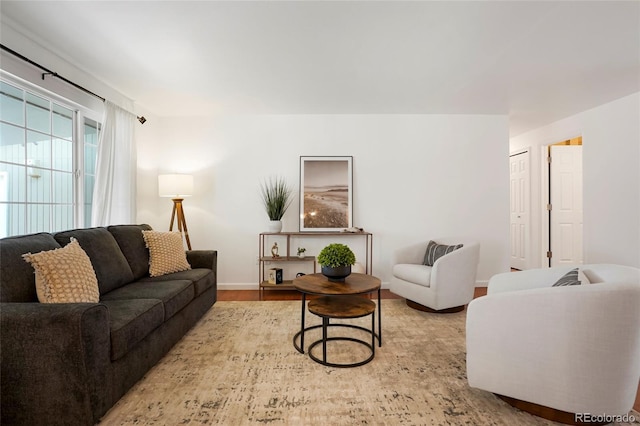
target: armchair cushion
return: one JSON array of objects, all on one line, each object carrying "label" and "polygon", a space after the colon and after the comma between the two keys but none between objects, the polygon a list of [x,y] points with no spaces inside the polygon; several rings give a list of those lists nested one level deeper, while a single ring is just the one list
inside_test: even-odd
[{"label": "armchair cushion", "polygon": [[430,286],[432,267],[424,265],[410,264],[398,264],[393,266],[393,276],[400,279],[426,287]]},{"label": "armchair cushion", "polygon": [[431,240],[428,244],[425,254],[423,264],[427,266],[433,266],[438,259],[443,256],[453,251],[463,247],[463,244],[447,245],[437,243]]}]

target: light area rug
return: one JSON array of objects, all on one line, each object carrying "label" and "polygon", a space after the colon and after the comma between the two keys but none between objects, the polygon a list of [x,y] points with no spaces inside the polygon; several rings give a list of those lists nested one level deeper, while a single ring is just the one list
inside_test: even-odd
[{"label": "light area rug", "polygon": [[[320,365],[294,349],[291,340],[300,327],[301,301],[235,302],[217,302],[183,339],[102,418],[101,425],[356,425],[553,425],[558,424],[528,414],[511,407],[490,393],[469,387],[466,380],[465,351],[465,312],[438,315],[417,311],[406,306],[403,300],[382,300],[382,347],[376,346],[375,358],[368,364],[354,368],[336,368]],[[328,360],[334,362],[353,362],[366,358],[368,349],[355,343],[335,341],[328,344]],[[330,330],[329,335],[349,335],[367,340],[365,332],[339,327]],[[368,317],[345,322],[369,328],[372,320]],[[306,334],[305,346],[321,337],[318,329]],[[320,324],[321,319],[307,312],[307,325]],[[314,349],[314,354],[321,357],[321,344]]]}]

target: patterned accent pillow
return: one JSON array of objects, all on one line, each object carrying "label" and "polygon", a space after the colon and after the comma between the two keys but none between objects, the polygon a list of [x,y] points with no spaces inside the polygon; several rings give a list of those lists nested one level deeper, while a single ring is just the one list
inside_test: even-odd
[{"label": "patterned accent pillow", "polygon": [[577,285],[581,285],[581,281],[579,279],[579,268],[575,268],[568,272],[552,285],[552,287],[567,286]]},{"label": "patterned accent pillow", "polygon": [[36,289],[38,300],[42,303],[98,303],[100,295],[97,278],[89,258],[76,239],[72,238],[70,243],[62,248],[40,252],[35,254],[27,253],[22,255],[24,259],[34,267],[36,276]]},{"label": "patterned accent pillow", "polygon": [[191,267],[187,260],[182,239],[182,234],[179,232],[170,232],[148,231],[142,231],[146,246],[149,250],[149,275],[153,277],[191,269]]},{"label": "patterned accent pillow", "polygon": [[433,241],[429,241],[425,254],[423,264],[429,266],[433,266],[438,259],[443,256],[453,251],[463,247],[463,244],[449,245],[445,245],[439,244]]}]

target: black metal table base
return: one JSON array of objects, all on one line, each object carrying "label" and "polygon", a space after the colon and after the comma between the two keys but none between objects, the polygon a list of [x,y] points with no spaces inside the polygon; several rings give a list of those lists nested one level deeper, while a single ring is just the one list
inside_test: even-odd
[{"label": "black metal table base", "polygon": [[[293,345],[300,353],[304,353],[304,348],[297,344],[298,337],[302,334],[314,329],[323,328],[323,338],[318,340],[310,344],[307,351],[310,358],[320,364],[327,366],[339,368],[346,368],[362,366],[374,359],[375,355],[375,340],[380,338],[375,332],[375,312],[372,315],[372,330],[357,325],[347,324],[330,324],[328,318],[323,318],[323,324],[308,327],[296,333],[293,339]],[[351,341],[362,345],[368,348],[371,352],[368,358],[358,362],[352,363],[333,363],[327,361],[327,348],[326,343],[329,341]],[[332,327],[340,327],[356,329],[363,331],[371,335],[371,344],[362,340],[351,337],[341,336],[327,337],[327,330]],[[313,348],[322,343],[323,351],[322,359],[316,356],[312,353]]]},{"label": "black metal table base", "polygon": [[[296,350],[300,353],[304,354],[305,352],[301,345],[300,346],[297,342],[301,335],[308,332],[308,331],[313,330],[318,328],[322,328],[322,324],[318,324],[304,328],[304,330],[299,331],[294,335],[293,339],[293,345]],[[347,324],[329,324],[328,327],[342,327],[357,328],[362,330],[368,333],[368,334],[372,332],[369,329],[355,325]],[[379,340],[379,335],[376,333],[374,333],[374,337]],[[303,342],[300,343],[303,344]]]},{"label": "black metal table base", "polygon": [[[367,330],[366,328],[354,325],[346,324],[329,324],[329,318],[323,318],[323,322],[322,326],[323,332],[323,338],[310,344],[308,350],[309,357],[316,362],[326,366],[341,368],[357,367],[364,365],[373,360],[375,353],[375,341],[376,337],[375,330],[375,310],[372,314],[372,330]],[[371,352],[368,358],[358,362],[352,363],[333,363],[327,361],[327,341],[349,341],[358,343],[370,349]],[[362,340],[350,337],[339,336],[331,337],[327,337],[328,327],[339,326],[362,330],[370,334],[371,334],[371,344]],[[319,344],[322,344],[322,360],[313,354],[312,349]]]}]

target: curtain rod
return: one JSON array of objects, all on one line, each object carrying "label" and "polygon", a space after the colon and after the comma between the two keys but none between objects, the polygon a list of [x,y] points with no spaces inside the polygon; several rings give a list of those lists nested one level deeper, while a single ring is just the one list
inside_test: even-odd
[{"label": "curtain rod", "polygon": [[[74,87],[79,90],[80,90],[105,102],[106,100],[104,97],[100,96],[93,92],[81,86],[76,83],[71,81],[66,78],[61,76],[57,73],[39,64],[17,52],[9,48],[2,44],[0,44],[0,48],[15,56],[24,61],[44,71],[41,75],[43,81],[47,75],[57,78]],[[143,116],[136,116],[139,122],[143,124],[148,120]]]}]

